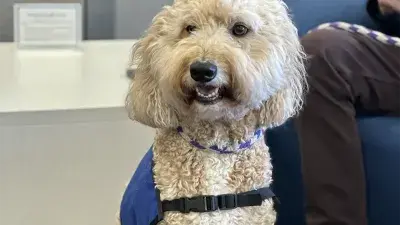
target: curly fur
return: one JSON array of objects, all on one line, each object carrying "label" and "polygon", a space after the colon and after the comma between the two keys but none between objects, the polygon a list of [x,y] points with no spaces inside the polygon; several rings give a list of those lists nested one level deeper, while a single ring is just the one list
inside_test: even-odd
[{"label": "curly fur", "polygon": [[[246,151],[223,155],[208,151],[197,149],[181,138],[175,129],[179,125],[185,127],[185,131],[199,142],[208,145],[222,145],[244,140],[250,137],[256,128],[261,126],[270,127],[280,125],[300,110],[305,86],[305,70],[303,64],[304,55],[298,39],[297,32],[288,14],[286,6],[282,0],[176,0],[172,6],[166,6],[154,19],[145,36],[133,46],[132,62],[137,68],[126,103],[131,118],[141,123],[158,129],[154,145],[154,165],[155,182],[161,193],[161,200],[168,200],[199,195],[215,195],[248,191],[270,185],[272,170],[268,148],[261,140]],[[168,212],[161,224],[230,224],[274,224],[275,218],[272,201],[265,201],[263,205],[209,213],[195,213],[185,214]],[[228,86],[232,91],[233,100],[223,100],[212,105],[187,102],[188,90],[193,89],[196,84],[190,77],[189,66],[192,62],[199,59],[206,59],[218,65],[218,75],[212,82],[217,86]],[[231,27],[237,22],[245,23],[251,30],[245,37],[234,37],[230,32]],[[197,27],[196,31],[190,34],[184,31],[187,25],[193,25]]]}]

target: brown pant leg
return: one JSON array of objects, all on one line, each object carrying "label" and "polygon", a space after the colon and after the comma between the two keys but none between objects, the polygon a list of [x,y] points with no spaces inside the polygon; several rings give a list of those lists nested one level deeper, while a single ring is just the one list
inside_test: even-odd
[{"label": "brown pant leg", "polygon": [[310,89],[305,101],[305,107],[295,122],[298,133],[302,157],[304,181],[306,196],[307,225],[367,225],[366,206],[366,191],[362,152],[355,119],[356,109],[362,109],[374,113],[400,115],[400,48],[386,45],[362,36],[342,31],[324,30],[310,34],[303,38],[302,42],[307,53],[311,56],[308,67]]}]

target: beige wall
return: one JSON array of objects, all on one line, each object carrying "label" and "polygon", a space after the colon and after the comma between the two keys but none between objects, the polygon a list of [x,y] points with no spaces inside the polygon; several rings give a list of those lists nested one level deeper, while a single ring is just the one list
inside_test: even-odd
[{"label": "beige wall", "polygon": [[0,225],[114,225],[114,218],[125,183],[127,182],[138,163],[153,141],[154,131],[128,120],[123,109],[112,109],[104,110],[88,111],[55,112],[14,114],[0,114]]}]

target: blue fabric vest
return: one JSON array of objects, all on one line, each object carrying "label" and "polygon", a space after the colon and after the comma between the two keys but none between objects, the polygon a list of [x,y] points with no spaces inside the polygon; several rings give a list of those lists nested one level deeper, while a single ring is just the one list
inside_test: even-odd
[{"label": "blue fabric vest", "polygon": [[123,196],[120,209],[120,213],[121,225],[149,225],[153,219],[157,216],[157,201],[155,189],[155,184],[153,178],[152,168],[152,164],[153,154],[151,147],[140,163],[134,174],[131,179],[127,187]]},{"label": "blue fabric vest", "polygon": [[[153,153],[151,148],[146,154],[140,163],[136,171],[130,181],[126,189],[121,202],[120,215],[121,225],[152,225],[156,224],[163,219],[162,217],[158,218],[158,196],[155,186],[152,169],[153,165]],[[206,204],[199,207],[199,202],[195,203],[197,210],[203,210],[232,209],[236,207],[243,207],[257,205],[261,205],[262,201],[269,198],[276,200],[275,195],[270,188],[266,187],[257,190],[231,195],[207,196],[210,200],[210,205]],[[200,205],[205,203],[205,196],[200,196],[196,200],[192,199],[191,203],[200,200]],[[171,204],[169,208],[173,207],[176,211],[175,204]],[[255,199],[254,196],[258,196]],[[232,200],[227,200],[228,198]]]}]

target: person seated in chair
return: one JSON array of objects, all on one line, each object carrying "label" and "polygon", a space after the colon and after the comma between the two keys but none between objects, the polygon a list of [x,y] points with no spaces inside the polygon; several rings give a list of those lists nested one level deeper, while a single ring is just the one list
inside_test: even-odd
[{"label": "person seated in chair", "polygon": [[[311,33],[302,38],[302,43],[309,58],[307,66],[309,77],[309,90],[306,96],[304,109],[295,120],[296,129],[298,133],[302,158],[304,180],[306,200],[306,217],[308,225],[367,225],[366,200],[366,185],[362,151],[357,129],[356,116],[359,112],[391,116],[400,116],[400,47],[393,44],[384,43],[368,36],[346,31],[334,30],[320,30]],[[396,37],[400,37],[400,0],[369,0],[367,7],[368,13],[378,24],[382,33]]]}]

